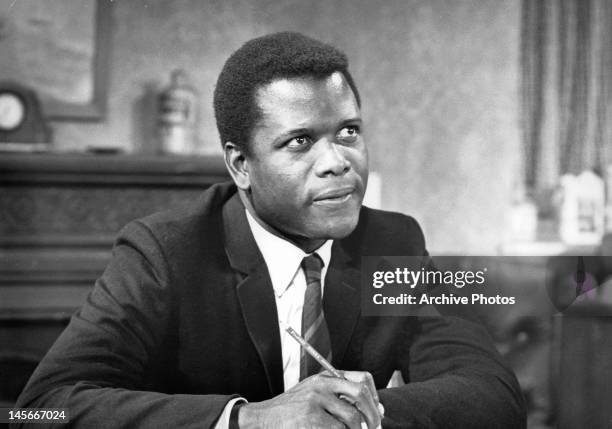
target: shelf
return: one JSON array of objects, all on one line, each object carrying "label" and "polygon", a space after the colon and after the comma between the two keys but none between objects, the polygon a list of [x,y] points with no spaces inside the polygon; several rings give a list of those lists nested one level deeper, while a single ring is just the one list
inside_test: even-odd
[{"label": "shelf", "polygon": [[80,154],[71,153],[37,154],[0,153],[0,185],[40,184],[45,185],[69,185],[86,186],[91,185],[175,187],[197,187],[229,180],[222,157],[182,156],[120,155]]},{"label": "shelf", "polygon": [[567,255],[573,254],[576,255],[592,255],[596,250],[598,246],[571,246],[560,241],[536,241],[532,242],[517,242],[505,243],[500,249],[500,254],[510,256],[553,256],[562,254]]}]

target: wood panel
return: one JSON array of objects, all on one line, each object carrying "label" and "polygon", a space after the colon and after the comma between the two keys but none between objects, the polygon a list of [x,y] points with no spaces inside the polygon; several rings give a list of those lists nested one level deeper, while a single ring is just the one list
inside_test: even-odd
[{"label": "wood panel", "polygon": [[557,424],[559,429],[590,428],[612,429],[612,409],[609,404],[612,392],[612,308],[591,308],[591,306],[585,306],[555,318],[556,333],[555,337],[556,348],[553,355],[557,360],[554,362],[557,412]]}]

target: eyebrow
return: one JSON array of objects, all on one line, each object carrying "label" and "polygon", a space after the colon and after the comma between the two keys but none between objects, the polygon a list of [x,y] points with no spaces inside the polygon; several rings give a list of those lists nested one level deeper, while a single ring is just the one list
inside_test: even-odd
[{"label": "eyebrow", "polygon": [[355,117],[353,118],[352,118],[341,121],[340,125],[343,126],[354,124],[362,125],[363,121],[361,117]]}]

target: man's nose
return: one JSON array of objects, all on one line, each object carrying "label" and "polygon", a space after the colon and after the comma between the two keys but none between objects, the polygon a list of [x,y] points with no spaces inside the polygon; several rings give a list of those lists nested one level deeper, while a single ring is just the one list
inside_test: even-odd
[{"label": "man's nose", "polygon": [[319,147],[317,152],[316,169],[317,176],[323,177],[329,175],[341,175],[350,170],[351,164],[343,152],[342,148],[332,140],[324,138],[317,142]]}]

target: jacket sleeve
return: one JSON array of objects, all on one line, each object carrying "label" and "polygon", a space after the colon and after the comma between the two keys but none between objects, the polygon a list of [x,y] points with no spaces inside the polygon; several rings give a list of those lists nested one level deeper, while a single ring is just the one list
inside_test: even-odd
[{"label": "jacket sleeve", "polygon": [[514,375],[502,361],[483,327],[473,322],[457,317],[430,317],[411,318],[414,326],[404,332],[405,338],[398,350],[398,365],[407,384],[396,388],[384,389],[378,392],[386,410],[386,416],[382,426],[386,428],[491,428],[518,429],[526,427],[525,405],[519,386]]},{"label": "jacket sleeve", "polygon": [[[458,305],[449,314],[421,317],[406,317],[397,349],[396,364],[406,382],[404,386],[379,390],[380,399],[386,410],[383,428],[481,428],[518,429],[526,427],[526,410],[523,395],[514,374],[503,361],[484,326],[471,313],[469,307]],[[410,218],[409,234],[421,242],[424,250],[424,239],[420,227],[414,219]],[[431,263],[429,269],[436,269]]]},{"label": "jacket sleeve", "polygon": [[171,288],[172,280],[163,252],[155,237],[144,224],[135,222],[125,227],[116,242],[111,261],[84,304],[38,366],[18,400],[17,407],[56,408],[68,408],[71,427],[98,428],[143,428],[160,427],[203,428],[212,427],[226,404],[232,397],[227,395],[203,395],[167,394],[151,391],[147,375],[151,362],[162,353],[163,340],[172,334],[169,327],[174,306]]}]

